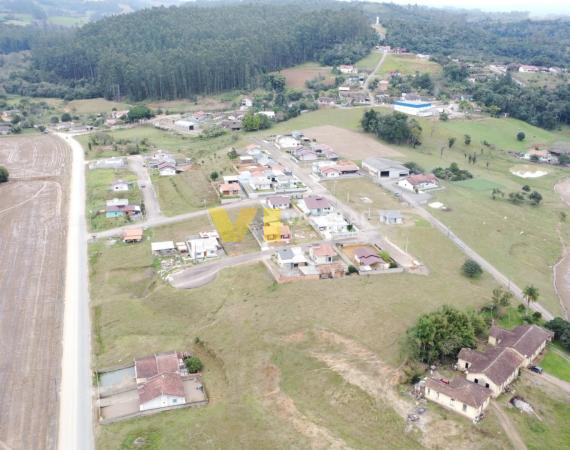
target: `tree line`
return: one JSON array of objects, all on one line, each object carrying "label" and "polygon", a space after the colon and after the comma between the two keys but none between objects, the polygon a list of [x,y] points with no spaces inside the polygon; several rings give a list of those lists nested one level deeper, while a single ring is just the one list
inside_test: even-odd
[{"label": "tree line", "polygon": [[9,82],[6,89],[11,92],[32,95],[36,93],[73,97],[104,96],[108,98],[127,97],[135,101],[150,98],[163,99],[186,98],[199,94],[210,94],[233,89],[250,89],[258,86],[263,74],[308,61],[320,61],[327,64],[352,63],[364,56],[378,40],[365,15],[356,7],[325,2],[308,5],[304,2],[292,1],[282,4],[254,3],[199,5],[149,9],[106,18],[73,30],[60,30],[31,42],[33,69]]}]

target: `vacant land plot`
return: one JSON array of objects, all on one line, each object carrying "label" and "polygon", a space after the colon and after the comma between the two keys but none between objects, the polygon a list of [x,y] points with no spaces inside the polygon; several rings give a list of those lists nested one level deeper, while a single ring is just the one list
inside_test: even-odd
[{"label": "vacant land plot", "polygon": [[[394,238],[399,243],[408,241],[408,249],[429,265],[430,276],[402,274],[371,278],[349,277],[339,280],[309,281],[277,286],[262,264],[225,269],[212,284],[190,291],[176,290],[157,279],[148,245],[106,245],[103,241],[91,247],[91,290],[94,312],[95,357],[98,366],[108,366],[129,360],[135,355],[167,349],[194,349],[205,360],[206,370],[204,377],[211,403],[207,408],[172,412],[99,428],[97,440],[100,448],[129,447],[138,436],[159,448],[186,448],[190,445],[199,448],[308,448],[315,442],[310,433],[314,430],[328,442],[344,442],[356,448],[409,448],[419,446],[417,433],[405,431],[405,424],[386,401],[361,390],[357,380],[347,380],[333,372],[317,357],[311,336],[315,330],[327,329],[348,337],[369,350],[392,369],[401,362],[400,343],[402,334],[418,315],[445,303],[464,308],[485,303],[494,284],[487,275],[477,281],[468,281],[459,273],[464,257],[445,237],[428,225]],[[490,437],[469,426],[454,422],[450,432],[458,445],[466,439],[476,448],[491,447]],[[156,238],[168,238],[173,232],[152,229]],[[354,368],[362,363],[356,353],[353,357]],[[209,442],[203,445],[198,436],[208,435]],[[196,335],[200,338],[201,345],[194,344]],[[379,441],[378,430],[382,430],[384,438]],[[298,341],[299,335],[308,337]]]},{"label": "vacant land plot", "polygon": [[377,65],[382,57],[382,53],[378,51],[374,50],[368,55],[364,58],[356,62],[356,67],[360,70],[368,71],[371,72]]},{"label": "vacant land plot", "polygon": [[77,114],[87,114],[110,113],[114,108],[117,110],[127,110],[130,108],[130,104],[110,101],[103,98],[91,99],[75,100],[71,101],[66,105],[65,110]]},{"label": "vacant land plot", "polygon": [[0,138],[0,165],[7,166],[13,180],[0,186],[0,284],[2,291],[0,295],[0,376],[3,387],[0,391],[0,401],[3,411],[0,415],[0,445],[15,449],[56,449],[59,383],[61,378],[61,336],[63,309],[67,219],[67,186],[69,149],[60,139],[50,136]]},{"label": "vacant land plot", "polygon": [[316,139],[319,142],[328,144],[332,146],[335,152],[344,157],[353,160],[361,160],[371,156],[392,157],[402,156],[402,153],[384,144],[370,136],[361,132],[350,131],[336,126],[326,125],[302,130],[308,137]]},{"label": "vacant land plot", "polygon": [[334,82],[334,76],[332,75],[330,67],[322,66],[316,63],[308,63],[286,69],[281,72],[285,77],[287,86],[291,88],[305,89],[305,82],[321,76],[325,83]]},{"label": "vacant land plot", "polygon": [[217,111],[226,110],[231,107],[231,103],[215,97],[201,97],[195,101],[189,100],[178,100],[154,102],[148,104],[147,106],[153,109],[160,109],[171,114],[201,111]]},{"label": "vacant land plot", "polygon": [[540,87],[555,88],[555,87],[563,84],[568,83],[568,76],[565,74],[537,73],[522,73],[518,72],[513,75],[513,78],[518,79],[526,85],[530,87]]},{"label": "vacant land plot", "polygon": [[452,185],[459,186],[477,191],[484,191],[489,192],[494,189],[498,189],[504,187],[499,184],[489,180],[482,178],[472,178],[474,179],[462,180],[464,181],[453,182]]},{"label": "vacant land plot", "polygon": [[393,54],[387,56],[378,73],[380,75],[386,75],[393,72],[398,72],[404,75],[412,75],[417,72],[426,73],[433,75],[437,75],[441,73],[442,69],[440,65],[431,61],[419,58],[414,55],[391,55]]},{"label": "vacant land plot", "polygon": [[[130,204],[140,205],[141,201],[141,195],[140,190],[137,184],[137,178],[135,174],[127,170],[101,169],[86,171],[86,212],[91,231],[99,231],[124,225],[128,223],[127,218],[106,218],[104,212],[107,200],[115,198],[128,198]],[[111,190],[111,185],[118,180],[121,180],[130,183],[130,187],[129,191],[123,192],[115,192]]]},{"label": "vacant land plot", "polygon": [[218,204],[218,197],[207,176],[201,169],[195,169],[178,174],[175,176],[160,176],[156,174],[152,175],[153,184],[159,200],[161,211],[168,216],[181,214],[183,213],[214,206]]}]

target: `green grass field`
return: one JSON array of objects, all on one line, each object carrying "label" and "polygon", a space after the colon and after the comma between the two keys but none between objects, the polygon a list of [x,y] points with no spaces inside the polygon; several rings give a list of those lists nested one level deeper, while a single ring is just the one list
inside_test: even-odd
[{"label": "green grass field", "polygon": [[568,76],[565,74],[537,73],[522,73],[518,72],[513,74],[513,78],[517,79],[523,82],[526,86],[531,87],[541,87],[554,88],[558,86],[563,84],[568,83]]},{"label": "green grass field", "polygon": [[[141,200],[141,194],[136,182],[136,175],[127,170],[101,169],[86,171],[86,212],[90,230],[93,231],[99,231],[124,225],[130,222],[125,218],[106,218],[104,213],[100,212],[105,209],[105,201],[115,198],[128,198],[130,203],[136,204],[140,204]],[[132,183],[130,191],[125,192],[113,192],[109,190],[111,184],[119,180],[127,181]]]},{"label": "green grass field", "polygon": [[494,189],[498,189],[503,187],[503,186],[492,181],[481,178],[474,178],[472,179],[464,180],[451,183],[452,185],[470,189],[477,191],[482,191],[489,192]]},{"label": "green grass field", "polygon": [[152,174],[152,181],[158,197],[162,212],[167,216],[176,215],[200,209],[212,207],[218,204],[218,197],[206,175],[202,170],[198,169],[181,173],[174,176],[164,176],[162,177],[157,174]]},{"label": "green grass field", "polygon": [[397,55],[390,54],[386,58],[379,70],[377,75],[386,75],[392,72],[398,72],[404,75],[412,75],[418,72],[423,73],[427,73],[431,75],[439,75],[442,70],[441,66],[438,64],[428,60],[418,58],[413,55]]},{"label": "green grass field", "polygon": [[540,363],[540,366],[548,373],[560,379],[570,383],[570,362],[569,360],[570,356],[568,353],[564,353],[566,357],[563,356],[552,348],[551,347]]},{"label": "green grass field", "polygon": [[356,66],[359,70],[372,71],[376,67],[382,56],[381,52],[374,50],[362,59],[356,62]]}]

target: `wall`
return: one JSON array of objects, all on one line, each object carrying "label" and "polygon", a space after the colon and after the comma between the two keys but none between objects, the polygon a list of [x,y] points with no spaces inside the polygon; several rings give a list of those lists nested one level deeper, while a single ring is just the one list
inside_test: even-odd
[{"label": "wall", "polygon": [[481,413],[488,404],[488,400],[483,406],[478,409],[466,404],[466,409],[467,410],[463,411],[463,402],[456,400],[452,404],[451,402],[452,398],[442,393],[439,393],[435,390],[426,388],[425,394],[426,398],[447,408],[465,416],[471,419],[473,419]]}]

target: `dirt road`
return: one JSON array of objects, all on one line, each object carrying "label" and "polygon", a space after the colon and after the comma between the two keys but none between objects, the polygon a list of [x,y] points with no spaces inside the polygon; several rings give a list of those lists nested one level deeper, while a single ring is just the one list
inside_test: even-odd
[{"label": "dirt road", "polygon": [[515,450],[528,450],[524,442],[513,424],[507,415],[502,409],[496,400],[492,400],[490,405],[493,410],[496,414],[498,420],[500,424],[512,445]]},{"label": "dirt road", "polygon": [[[553,266],[554,276],[554,287],[565,313],[566,319],[569,319],[570,305],[570,247],[567,243],[561,242],[564,247],[561,259]],[[562,201],[570,207],[570,178],[566,178],[555,185],[554,189],[559,194]]]},{"label": "dirt road", "polygon": [[160,219],[162,216],[157,195],[148,172],[147,167],[145,167],[143,157],[139,155],[128,156],[128,163],[129,169],[137,175],[139,187],[142,193],[145,207],[145,215],[147,220],[151,220]]},{"label": "dirt road", "polygon": [[0,186],[0,384],[0,448],[23,449],[54,449],[57,443],[58,395],[61,373],[61,349],[67,221],[67,182],[69,170],[69,148],[54,136],[19,136],[0,138],[0,165],[6,166],[14,180]]}]

